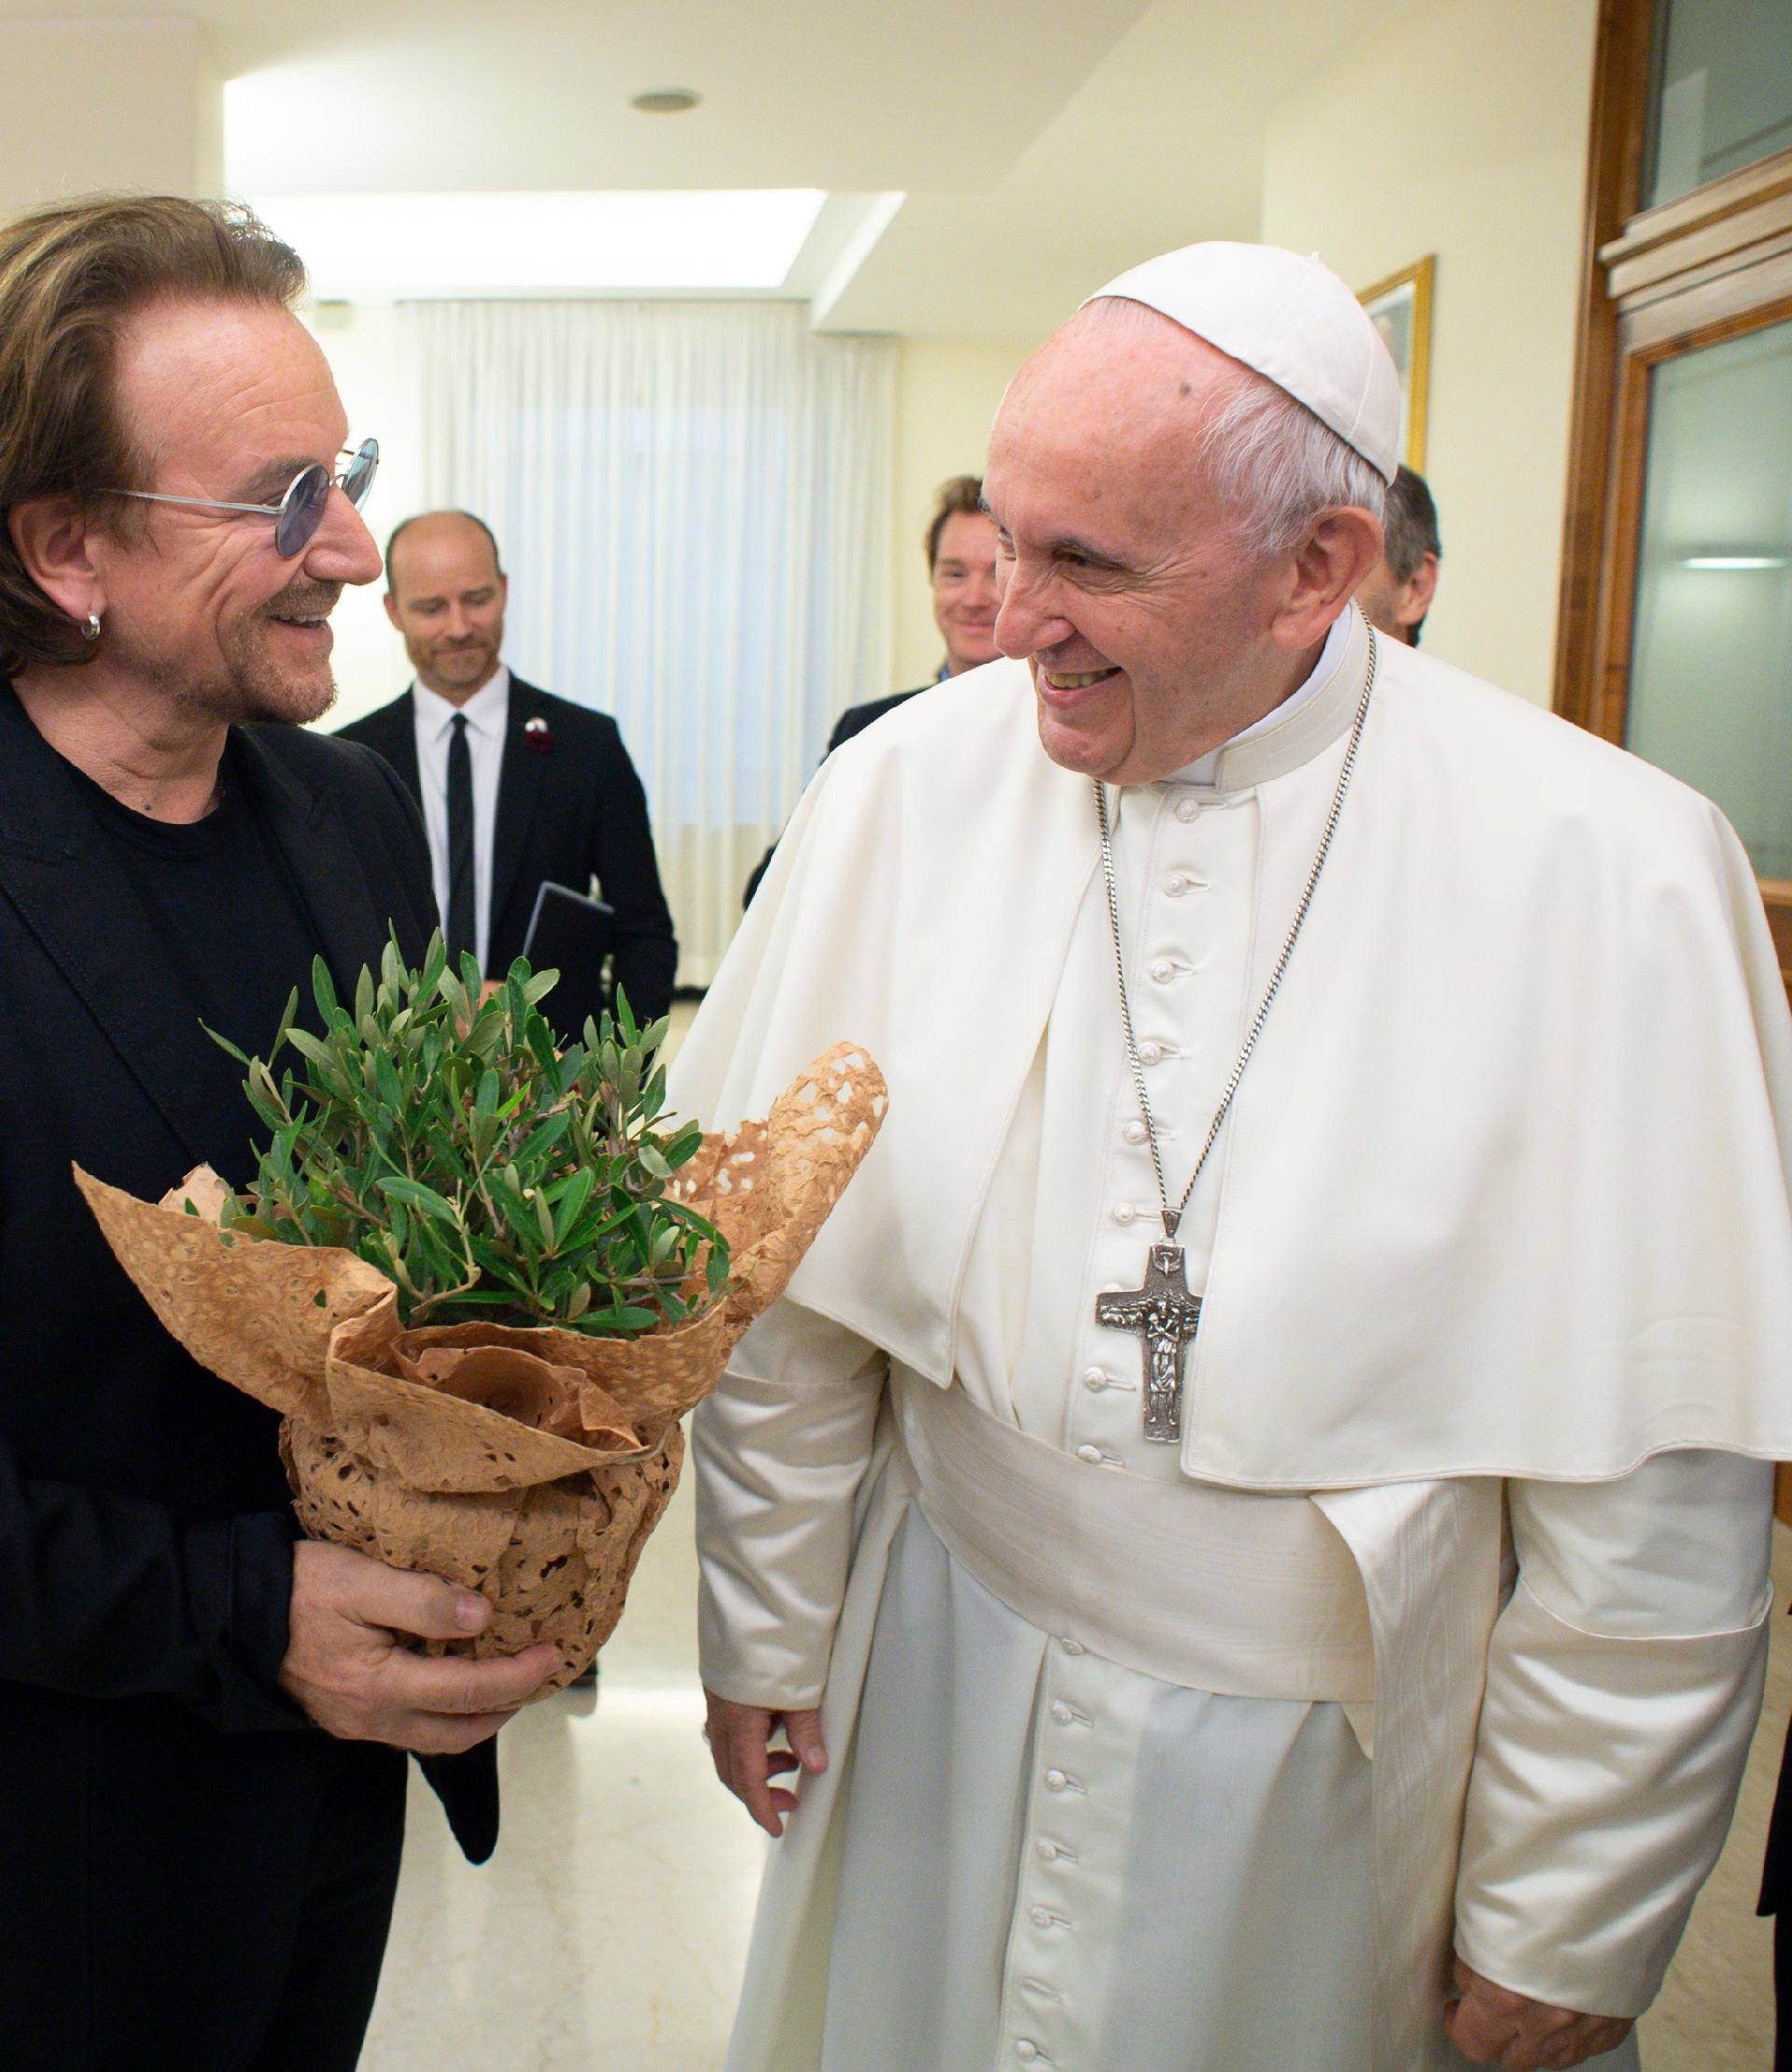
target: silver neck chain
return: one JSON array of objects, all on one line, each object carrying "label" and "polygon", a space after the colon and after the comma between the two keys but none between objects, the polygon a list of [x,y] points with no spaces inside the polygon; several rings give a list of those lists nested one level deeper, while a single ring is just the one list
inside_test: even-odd
[{"label": "silver neck chain", "polygon": [[1367,671],[1346,754],[1319,847],[1282,950],[1224,1090],[1190,1179],[1175,1210],[1169,1204],[1156,1126],[1151,1111],[1126,981],[1113,853],[1105,787],[1098,778],[1095,787],[1102,861],[1127,1055],[1155,1174],[1166,1239],[1173,1243],[1196,1184],[1210,1156],[1275,1000],[1309,912],[1329,851],[1356,762],[1377,674],[1378,641],[1371,627]]}]

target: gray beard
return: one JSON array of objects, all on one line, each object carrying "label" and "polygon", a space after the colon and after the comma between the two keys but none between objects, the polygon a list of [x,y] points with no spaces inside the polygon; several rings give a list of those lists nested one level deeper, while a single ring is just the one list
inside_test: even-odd
[{"label": "gray beard", "polygon": [[321,718],[334,705],[339,690],[332,672],[326,669],[321,679],[297,680],[274,665],[256,630],[267,623],[259,617],[246,623],[230,647],[215,657],[210,671],[197,679],[184,659],[157,650],[115,646],[112,657],[173,707],[195,720],[224,726],[275,722],[305,724]]}]

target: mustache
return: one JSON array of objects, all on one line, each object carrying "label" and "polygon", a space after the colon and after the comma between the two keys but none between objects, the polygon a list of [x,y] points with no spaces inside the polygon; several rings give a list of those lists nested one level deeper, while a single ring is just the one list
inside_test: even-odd
[{"label": "mustache", "polygon": [[303,582],[291,585],[268,601],[262,609],[262,616],[324,616],[332,612],[345,586],[340,582]]}]

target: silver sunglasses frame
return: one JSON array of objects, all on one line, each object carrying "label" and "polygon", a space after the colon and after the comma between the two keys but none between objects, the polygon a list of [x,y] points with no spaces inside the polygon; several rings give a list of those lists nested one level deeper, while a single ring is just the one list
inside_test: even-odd
[{"label": "silver sunglasses frame", "polygon": [[[268,516],[281,521],[294,505],[301,484],[307,482],[324,464],[313,462],[295,475],[278,504],[252,504],[157,493],[117,489],[103,492],[123,497],[188,507]],[[358,497],[351,497],[350,501],[358,511],[370,493],[377,475],[380,455],[378,439],[370,437],[354,449],[343,448],[340,454],[350,455],[348,466],[330,474],[329,487],[343,487],[356,464],[365,459],[371,463],[367,478]],[[315,530],[315,525],[287,558],[294,558],[308,544]]]}]

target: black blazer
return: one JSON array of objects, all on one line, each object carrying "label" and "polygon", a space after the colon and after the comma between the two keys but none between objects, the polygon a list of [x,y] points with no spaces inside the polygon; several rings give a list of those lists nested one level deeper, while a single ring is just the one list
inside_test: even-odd
[{"label": "black blazer", "polygon": [[[645,794],[613,719],[540,691],[512,675],[494,841],[488,976],[501,976],[523,949],[539,885],[548,879],[584,893],[593,875],[616,915],[613,974],[640,1021],[657,1019],[669,1008],[677,973],[677,945],[657,868]],[[340,737],[372,747],[389,762],[416,799],[421,797],[412,692],[342,729]],[[563,998],[556,990],[543,1009],[563,1031],[572,1033],[599,1003]],[[527,731],[531,721],[542,721],[547,733]]]},{"label": "black blazer", "polygon": [[829,738],[827,752],[831,753],[878,720],[934,685],[930,684],[849,707],[842,713]]},{"label": "black blazer", "polygon": [[[829,738],[825,753],[829,754],[878,720],[933,685],[930,684],[847,708],[840,716]],[[749,877],[743,897],[743,907],[749,905],[776,851],[776,842],[766,852]]]},{"label": "black blazer", "polygon": [[[1784,1749],[1775,1801],[1771,1817],[1758,1911],[1763,1914],[1774,1914],[1792,1910],[1792,1732],[1788,1734]],[[1784,2011],[1792,2020],[1792,2005]]]},{"label": "black blazer", "polygon": [[[172,1887],[251,1937],[288,1919],[305,1881],[304,1842],[342,1752],[279,1693],[295,1530],[277,1448],[277,1418],[199,1367],[161,1328],[114,1259],[71,1179],[70,1160],[140,1197],[158,1197],[200,1158],[200,1119],[241,1072],[198,1031],[198,1009],[69,773],[0,681],[0,2057],[45,2065],[86,2063],[74,2033],[38,2024],[87,2020],[95,1948],[150,1979],[170,1940],[197,1965],[217,1949],[155,1898]],[[435,923],[432,886],[414,807],[376,756],[287,727],[240,734],[242,769],[339,985],[379,956],[390,921],[413,954]],[[489,1855],[497,1831],[496,1770],[490,1746],[429,1771],[469,1855]],[[259,1132],[245,1105],[245,1144]]]},{"label": "black blazer", "polygon": [[1776,2005],[1775,2072],[1792,2072],[1792,1735],[1787,1735],[1767,1842],[1757,1912],[1775,1916],[1773,1966]]}]

